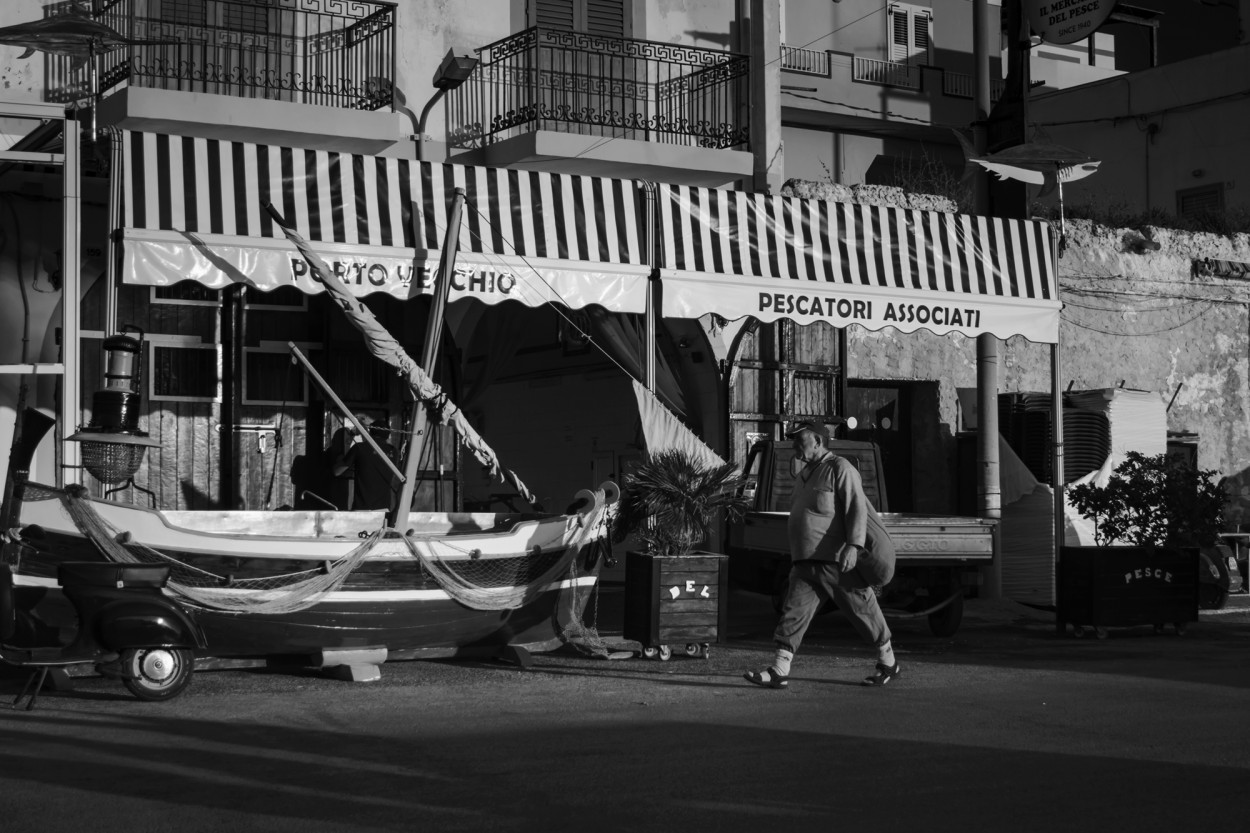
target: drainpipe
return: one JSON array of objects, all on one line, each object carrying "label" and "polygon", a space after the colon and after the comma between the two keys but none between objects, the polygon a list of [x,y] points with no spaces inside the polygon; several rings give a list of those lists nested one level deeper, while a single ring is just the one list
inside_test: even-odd
[{"label": "drainpipe", "polygon": [[[978,500],[981,517],[1001,522],[1001,491],[999,445],[999,426],[997,402],[999,382],[999,341],[993,334],[984,333],[977,337],[977,408],[978,442],[977,446]],[[988,44],[989,26],[988,0],[974,0],[973,17],[975,104],[974,138],[978,154],[986,151],[987,131],[986,127],[991,105]],[[1002,535],[996,535],[993,563],[982,570],[982,594],[985,598],[996,599],[1002,596],[1002,555],[998,544]],[[976,213],[984,215],[991,211],[986,171],[981,171],[976,178]]]},{"label": "drainpipe", "polygon": [[758,193],[777,193],[782,183],[782,153],[780,103],[780,74],[781,40],[779,3],[774,0],[751,0],[748,21],[750,66],[750,132],[753,161],[752,190]]}]

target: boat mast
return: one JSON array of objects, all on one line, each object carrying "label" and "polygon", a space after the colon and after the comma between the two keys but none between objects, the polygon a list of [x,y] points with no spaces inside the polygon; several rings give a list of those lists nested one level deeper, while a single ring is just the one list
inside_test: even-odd
[{"label": "boat mast", "polygon": [[[457,256],[460,224],[465,195],[464,189],[455,187],[440,260],[438,278],[436,283],[424,341],[421,365],[432,378],[435,372],[444,321],[444,314]],[[419,464],[433,427],[425,404],[418,399],[411,425],[400,497],[389,526],[402,532],[412,503]],[[418,220],[414,211],[414,226]]]}]

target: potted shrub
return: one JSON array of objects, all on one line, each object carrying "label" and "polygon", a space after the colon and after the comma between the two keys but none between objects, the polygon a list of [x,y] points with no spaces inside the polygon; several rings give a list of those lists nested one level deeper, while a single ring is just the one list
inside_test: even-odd
[{"label": "potted shrub", "polygon": [[1199,548],[1217,545],[1226,496],[1213,479],[1216,472],[1200,470],[1177,458],[1164,454],[1149,456],[1130,451],[1113,472],[1106,485],[1082,484],[1068,488],[1068,497],[1075,508],[1095,522],[1095,547],[1060,547],[1058,624],[1073,623],[1079,636],[1088,624],[1102,637],[1108,625],[1154,624],[1157,629],[1169,621],[1182,633],[1186,623],[1197,620],[1199,581]]},{"label": "potted shrub", "polygon": [[742,480],[734,464],[712,465],[682,450],[666,450],[647,455],[625,478],[621,504],[613,525],[613,536],[617,543],[634,534],[642,551],[627,551],[624,637],[642,643],[644,656],[669,659],[673,643],[685,643],[686,654],[707,656],[709,643],[716,642],[726,625],[726,606],[722,603],[728,588],[727,556],[695,550],[707,537],[712,523],[721,515],[731,521],[740,520],[750,503],[741,493]]}]

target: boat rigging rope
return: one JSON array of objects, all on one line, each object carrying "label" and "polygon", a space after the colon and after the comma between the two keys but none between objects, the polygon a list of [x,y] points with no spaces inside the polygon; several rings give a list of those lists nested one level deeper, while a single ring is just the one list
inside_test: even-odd
[{"label": "boat rigging rope", "polygon": [[385,530],[379,529],[345,555],[320,567],[276,576],[242,579],[219,575],[190,565],[146,545],[133,541],[127,533],[121,533],[97,512],[82,487],[66,489],[61,499],[74,524],[106,557],[118,563],[169,563],[172,567],[168,587],[179,599],[197,607],[216,610],[264,614],[290,613],[312,607],[339,587],[375,546]]},{"label": "boat rigging rope", "polygon": [[[246,580],[220,575],[188,564],[147,545],[134,541],[129,534],[118,530],[97,512],[83,487],[71,487],[59,497],[78,530],[109,559],[118,563],[167,563],[172,566],[168,589],[183,601],[200,608],[262,614],[288,613],[312,607],[344,583],[384,536],[398,536],[425,570],[451,598],[474,610],[511,610],[527,604],[567,574],[576,589],[578,557],[586,546],[606,537],[611,515],[603,491],[579,493],[592,503],[567,526],[564,533],[544,542],[547,547],[564,549],[558,558],[540,574],[530,577],[544,545],[537,545],[521,558],[475,559],[470,551],[468,558],[446,559],[434,552],[434,545],[447,542],[430,538],[412,538],[387,527],[380,528],[346,554],[317,568]],[[489,579],[491,570],[509,573],[500,581],[474,581],[468,576],[475,571],[478,578]]]}]

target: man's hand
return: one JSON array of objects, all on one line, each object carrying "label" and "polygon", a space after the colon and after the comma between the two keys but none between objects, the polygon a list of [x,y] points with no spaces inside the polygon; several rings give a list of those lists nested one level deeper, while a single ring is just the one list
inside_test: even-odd
[{"label": "man's hand", "polygon": [[849,572],[855,568],[858,560],[859,547],[851,544],[846,544],[842,548],[837,557],[837,562],[843,572]]}]

